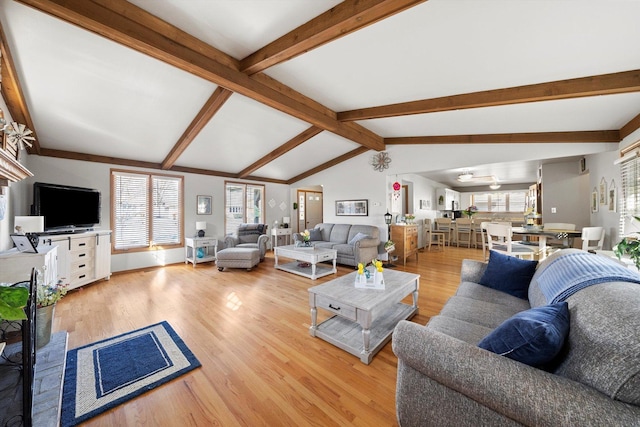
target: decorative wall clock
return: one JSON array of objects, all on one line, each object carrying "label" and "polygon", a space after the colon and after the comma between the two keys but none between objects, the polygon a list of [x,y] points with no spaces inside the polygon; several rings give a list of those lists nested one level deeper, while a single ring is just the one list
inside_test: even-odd
[{"label": "decorative wall clock", "polygon": [[380,152],[373,155],[371,160],[371,164],[374,170],[381,172],[389,168],[389,163],[392,161],[387,152]]}]

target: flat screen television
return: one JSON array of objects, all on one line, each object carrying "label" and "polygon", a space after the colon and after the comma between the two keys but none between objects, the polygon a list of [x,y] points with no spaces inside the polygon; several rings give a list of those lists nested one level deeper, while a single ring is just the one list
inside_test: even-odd
[{"label": "flat screen television", "polygon": [[33,215],[44,217],[44,231],[73,231],[79,229],[89,229],[100,223],[101,193],[95,189],[37,182],[34,186],[34,192]]}]

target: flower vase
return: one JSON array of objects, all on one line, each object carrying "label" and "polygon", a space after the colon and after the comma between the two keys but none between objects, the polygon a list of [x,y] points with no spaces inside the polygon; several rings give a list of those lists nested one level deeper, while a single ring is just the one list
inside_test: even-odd
[{"label": "flower vase", "polygon": [[365,274],[364,273],[362,274],[356,274],[356,284],[365,284],[367,283],[367,279]]},{"label": "flower vase", "polygon": [[373,281],[374,285],[384,285],[383,273],[378,271],[376,271],[374,272]]},{"label": "flower vase", "polygon": [[53,318],[55,310],[55,304],[36,308],[36,349],[40,349],[50,342]]}]

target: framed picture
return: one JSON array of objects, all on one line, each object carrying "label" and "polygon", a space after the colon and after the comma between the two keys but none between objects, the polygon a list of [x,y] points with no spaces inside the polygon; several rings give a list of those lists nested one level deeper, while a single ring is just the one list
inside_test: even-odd
[{"label": "framed picture", "polygon": [[198,195],[197,198],[197,215],[212,215],[212,196]]},{"label": "framed picture", "polygon": [[617,199],[617,191],[614,180],[612,180],[608,191],[608,203],[609,211],[613,212],[617,212],[617,207],[616,203]]},{"label": "framed picture", "polygon": [[420,209],[425,210],[431,209],[430,208],[430,200],[420,200]]},{"label": "framed picture", "polygon": [[599,196],[597,187],[594,187],[592,194],[591,207],[591,212],[593,213],[598,212],[599,200]]},{"label": "framed picture", "polygon": [[604,205],[607,204],[607,199],[606,201],[607,195],[607,184],[604,178],[605,177],[602,177],[600,183],[600,194],[599,192],[600,200],[600,204]]},{"label": "framed picture", "polygon": [[336,216],[368,216],[368,199],[363,199],[359,200],[344,200],[336,201]]}]

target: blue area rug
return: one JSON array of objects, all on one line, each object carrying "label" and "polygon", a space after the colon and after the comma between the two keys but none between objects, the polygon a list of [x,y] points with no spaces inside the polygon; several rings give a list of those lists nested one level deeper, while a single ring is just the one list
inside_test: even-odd
[{"label": "blue area rug", "polygon": [[61,427],[74,426],[139,395],[155,388],[197,367],[201,364],[166,321],[115,337],[68,351],[67,356],[62,402]]}]

